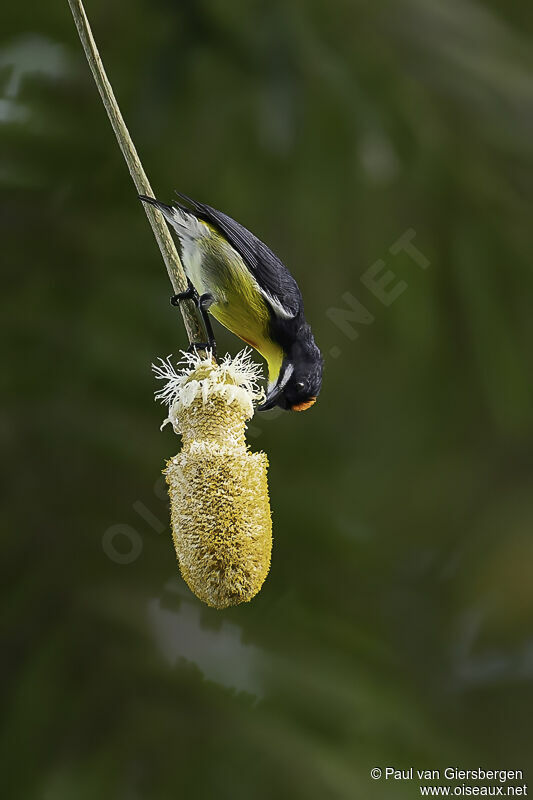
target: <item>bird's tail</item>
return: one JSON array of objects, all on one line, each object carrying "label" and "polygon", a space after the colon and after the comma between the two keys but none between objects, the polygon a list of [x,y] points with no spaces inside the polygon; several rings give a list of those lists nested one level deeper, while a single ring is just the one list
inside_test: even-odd
[{"label": "bird's tail", "polygon": [[172,207],[161,202],[154,198],[144,195],[138,195],[139,199],[143,202],[147,203],[154,206],[165,215],[172,214]]}]

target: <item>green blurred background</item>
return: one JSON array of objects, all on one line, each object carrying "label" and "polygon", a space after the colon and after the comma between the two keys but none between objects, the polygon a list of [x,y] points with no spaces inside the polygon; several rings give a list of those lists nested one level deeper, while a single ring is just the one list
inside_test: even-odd
[{"label": "green blurred background", "polygon": [[[87,0],[86,7],[112,83],[157,196],[169,200],[175,187],[231,214],[264,238],[282,257],[301,284],[309,317],[326,360],[321,400],[309,413],[257,416],[250,431],[251,446],[268,452],[275,538],[271,572],[260,595],[247,605],[218,613],[198,603],[181,580],[176,568],[161,469],[180,444],[168,427],[158,432],[165,411],[153,401],[152,361],[186,345],[179,314],[169,306],[170,283],[84,60],[67,4],[30,1],[3,8],[0,44],[0,213],[3,273],[3,591],[5,712],[1,747],[3,796],[30,800],[212,798],[387,798],[420,796],[415,782],[371,781],[372,766],[529,768],[532,750],[533,604],[532,298],[533,12],[520,0],[381,0],[377,2],[245,0]],[[368,270],[381,258],[376,281],[392,270],[386,304],[369,287]],[[390,249],[409,230],[422,257]],[[240,343],[217,327],[221,351],[237,352]]]}]

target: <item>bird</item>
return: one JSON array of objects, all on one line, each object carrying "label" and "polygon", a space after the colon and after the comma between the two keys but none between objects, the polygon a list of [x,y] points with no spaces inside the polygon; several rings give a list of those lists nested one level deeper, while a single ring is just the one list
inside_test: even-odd
[{"label": "bird", "polygon": [[309,409],[317,400],[322,384],[323,359],[304,314],[302,294],[295,279],[275,253],[249,230],[224,213],[177,192],[178,201],[168,205],[146,195],[139,195],[140,200],[153,206],[160,211],[179,239],[183,265],[188,279],[188,289],[172,297],[171,302],[175,305],[187,298],[195,299],[204,321],[212,351],[216,346],[208,313],[234,334],[257,351],[267,361],[268,381],[266,397],[257,410],[264,411],[277,407],[285,410],[302,411]]}]

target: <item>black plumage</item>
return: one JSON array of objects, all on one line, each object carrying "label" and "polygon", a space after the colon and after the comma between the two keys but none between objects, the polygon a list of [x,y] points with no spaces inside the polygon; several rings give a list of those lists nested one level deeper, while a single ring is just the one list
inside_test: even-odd
[{"label": "black plumage", "polygon": [[[297,283],[287,268],[275,253],[263,242],[249,230],[226,214],[207,205],[193,200],[185,195],[176,191],[177,195],[191,206],[195,216],[214,225],[241,256],[262,289],[269,293],[287,312],[287,316],[296,317],[303,311],[303,299]],[[179,206],[190,213],[190,209],[184,206]]]}]

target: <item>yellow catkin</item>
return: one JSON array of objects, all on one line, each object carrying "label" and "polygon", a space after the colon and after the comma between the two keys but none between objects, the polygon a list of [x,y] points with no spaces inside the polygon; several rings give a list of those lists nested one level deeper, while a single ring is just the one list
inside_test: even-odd
[{"label": "yellow catkin", "polygon": [[164,471],[169,488],[173,539],[181,573],[189,587],[200,600],[218,609],[248,601],[259,591],[269,571],[272,543],[272,530],[267,481],[268,460],[263,452],[251,453],[245,439],[245,426],[252,412],[249,390],[243,389],[234,396],[233,390],[239,383],[239,374],[198,361],[188,373],[185,382],[181,373],[181,387],[174,392],[169,417],[174,427],[182,436],[182,448],[179,454],[169,460]]}]

